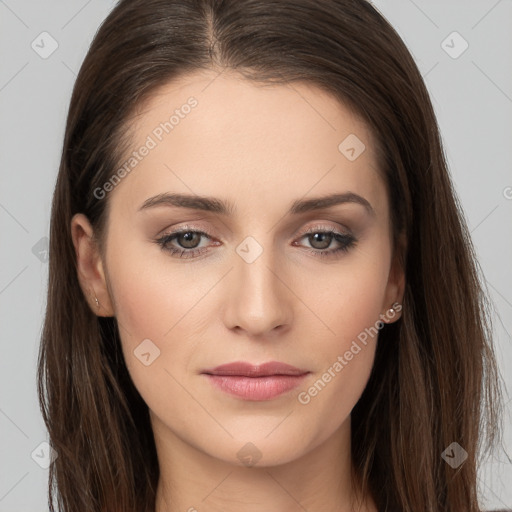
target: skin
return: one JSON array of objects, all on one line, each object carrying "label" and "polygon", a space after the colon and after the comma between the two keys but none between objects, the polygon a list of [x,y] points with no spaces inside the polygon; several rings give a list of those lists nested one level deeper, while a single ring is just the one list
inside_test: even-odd
[{"label": "skin", "polygon": [[[161,472],[157,495],[156,512],[195,511],[377,511],[371,496],[362,497],[351,485],[350,414],[365,387],[373,365],[377,336],[373,337],[306,405],[298,401],[298,394],[309,389],[365,329],[375,325],[403,295],[404,273],[393,256],[387,192],[378,170],[372,134],[354,113],[323,91],[307,84],[263,86],[229,73],[196,72],[161,88],[140,108],[133,125],[133,149],[141,147],[153,130],[192,95],[199,103],[106,197],[110,204],[104,258],[92,241],[93,230],[84,214],[74,216],[71,226],[81,285],[93,311],[102,316],[115,316],[119,324],[124,357],[132,380],[149,407]],[[215,389],[200,371],[225,363],[241,360],[257,364],[274,359],[311,371],[299,388],[268,401],[247,401]],[[138,211],[147,198],[167,192],[210,196],[232,202],[236,211],[229,215],[164,205]],[[370,215],[360,203],[344,203],[321,210],[292,215],[286,212],[294,201],[351,191],[369,201],[376,215]],[[192,258],[179,258],[154,243],[160,236],[184,228],[207,232],[211,238],[173,239],[172,248],[204,247],[207,251]],[[308,228],[354,235],[358,242],[353,247],[324,258],[308,251],[325,252],[342,246],[333,238],[330,244],[303,234]],[[337,147],[349,134],[355,134],[367,148],[352,162]],[[247,236],[252,236],[264,251],[250,264],[235,250]],[[133,353],[145,338],[159,348],[161,354],[147,367]],[[260,459],[251,467],[236,454],[244,447]],[[401,313],[397,312],[385,322],[397,321]]]}]

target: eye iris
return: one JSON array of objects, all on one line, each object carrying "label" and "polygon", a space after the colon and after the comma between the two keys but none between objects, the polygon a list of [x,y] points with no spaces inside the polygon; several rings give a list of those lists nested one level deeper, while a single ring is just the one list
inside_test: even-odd
[{"label": "eye iris", "polygon": [[332,234],[328,233],[316,233],[312,235],[309,235],[309,238],[310,244],[313,240],[316,244],[316,242],[320,242],[320,247],[316,246],[312,243],[313,247],[317,249],[323,249],[328,248],[330,244],[332,239]]},{"label": "eye iris", "polygon": [[[180,245],[181,245],[185,248],[195,248],[200,240],[200,236],[202,236],[198,233],[192,232],[181,233],[177,238],[177,239]],[[181,240],[185,240],[184,244]],[[195,241],[196,243],[193,242]]]}]

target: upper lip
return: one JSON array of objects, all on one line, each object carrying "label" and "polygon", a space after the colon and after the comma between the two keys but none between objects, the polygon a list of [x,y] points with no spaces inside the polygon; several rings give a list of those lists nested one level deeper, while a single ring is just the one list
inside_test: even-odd
[{"label": "upper lip", "polygon": [[273,361],[257,365],[245,362],[239,361],[221,365],[211,369],[205,369],[202,373],[214,375],[242,376],[253,377],[257,377],[277,375],[287,375],[296,376],[305,374],[310,372],[308,370],[300,369],[285,363]]}]

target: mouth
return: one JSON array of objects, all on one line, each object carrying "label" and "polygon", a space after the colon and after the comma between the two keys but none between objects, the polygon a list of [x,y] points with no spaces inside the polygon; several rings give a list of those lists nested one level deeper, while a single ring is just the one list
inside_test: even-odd
[{"label": "mouth", "polygon": [[243,362],[234,362],[200,372],[205,375],[213,386],[224,392],[246,400],[259,401],[270,400],[290,391],[299,385],[310,371],[297,368],[289,364],[272,361],[258,366]]}]

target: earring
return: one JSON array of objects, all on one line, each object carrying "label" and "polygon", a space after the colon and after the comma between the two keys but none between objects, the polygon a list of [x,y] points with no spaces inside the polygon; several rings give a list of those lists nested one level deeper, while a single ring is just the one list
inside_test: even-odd
[{"label": "earring", "polygon": [[97,308],[99,309],[100,305],[98,300],[96,296],[95,295],[95,300]]},{"label": "earring", "polygon": [[383,316],[386,317],[394,318],[395,314],[397,310],[401,306],[399,303],[395,302],[392,306],[392,307],[388,309],[387,314]]},{"label": "earring", "polygon": [[399,308],[401,309],[401,304],[397,302],[396,301],[388,311],[392,314],[394,315],[395,311]]}]

